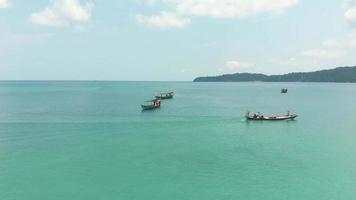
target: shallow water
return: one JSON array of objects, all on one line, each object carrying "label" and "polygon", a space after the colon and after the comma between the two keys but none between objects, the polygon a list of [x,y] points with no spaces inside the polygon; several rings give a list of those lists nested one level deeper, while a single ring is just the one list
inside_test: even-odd
[{"label": "shallow water", "polygon": [[[311,199],[332,199],[345,200],[356,199],[356,84],[302,83],[206,83],[172,82],[28,82],[0,82],[0,199],[5,200],[54,200],[73,199],[77,200],[106,199],[149,199],[206,200],[245,199],[258,200]],[[247,109],[268,114],[285,113],[289,110],[301,116],[294,121],[270,122],[246,122],[243,117]],[[141,113],[140,105],[143,101],[151,99],[155,93],[172,89],[176,94],[175,99],[163,101],[161,109]],[[288,94],[279,94],[282,87],[290,88]]]}]

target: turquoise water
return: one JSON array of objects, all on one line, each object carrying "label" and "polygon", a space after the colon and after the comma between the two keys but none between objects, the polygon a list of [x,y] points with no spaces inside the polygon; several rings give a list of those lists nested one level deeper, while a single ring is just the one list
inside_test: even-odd
[{"label": "turquoise water", "polygon": [[[302,200],[330,199],[347,200],[356,199],[356,84],[278,83],[201,83],[179,82],[94,82],[0,82],[0,200],[71,200],[113,199],[136,200],[165,200],[169,199],[186,200],[286,200]],[[286,113],[287,109],[301,116],[295,121],[271,122],[246,122],[243,117],[247,109],[268,114]],[[174,99],[164,101],[161,108],[155,111],[141,112],[139,103],[152,98],[153,94],[167,90],[173,90],[177,93]],[[289,87],[289,94],[280,94],[281,87]]]}]

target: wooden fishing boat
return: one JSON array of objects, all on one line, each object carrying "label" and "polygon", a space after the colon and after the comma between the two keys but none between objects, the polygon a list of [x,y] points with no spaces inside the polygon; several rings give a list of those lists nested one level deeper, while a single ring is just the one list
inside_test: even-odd
[{"label": "wooden fishing boat", "polygon": [[290,120],[294,120],[299,115],[291,114],[289,112],[285,115],[281,115],[267,116],[262,115],[258,113],[259,114],[250,115],[249,111],[245,116],[247,120],[266,121],[273,121]]},{"label": "wooden fishing boat", "polygon": [[142,109],[145,110],[150,110],[158,108],[160,108],[161,104],[161,101],[156,99],[154,100],[146,101],[145,104],[141,104]]},{"label": "wooden fishing boat", "polygon": [[281,93],[287,93],[288,91],[288,89],[287,88],[283,88],[282,90],[281,88]]},{"label": "wooden fishing boat", "polygon": [[157,100],[158,99],[163,99],[161,100],[165,99],[169,99],[173,98],[174,94],[174,92],[168,92],[166,93],[162,93],[159,95],[155,96]]}]

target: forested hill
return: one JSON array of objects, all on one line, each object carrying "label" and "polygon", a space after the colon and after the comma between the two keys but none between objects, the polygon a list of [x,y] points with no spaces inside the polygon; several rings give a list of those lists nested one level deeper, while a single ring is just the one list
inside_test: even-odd
[{"label": "forested hill", "polygon": [[218,76],[200,77],[194,79],[194,82],[246,82],[251,81],[274,82],[349,82],[356,83],[356,66],[351,67],[340,67],[332,69],[327,70],[323,70],[312,72],[298,72],[290,73],[282,75],[269,75],[250,73],[239,73],[222,75]]}]

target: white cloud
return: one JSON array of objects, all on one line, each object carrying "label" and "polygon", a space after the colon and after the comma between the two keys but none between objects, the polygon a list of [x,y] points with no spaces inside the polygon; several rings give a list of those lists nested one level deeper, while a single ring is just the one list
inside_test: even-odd
[{"label": "white cloud", "polygon": [[351,8],[347,9],[344,15],[345,18],[348,22],[354,24],[352,23],[356,23],[356,6],[352,7],[349,7]]},{"label": "white cloud", "polygon": [[136,19],[138,23],[146,25],[150,27],[156,27],[164,29],[173,28],[182,28],[189,24],[190,24],[190,19],[182,18],[173,13],[163,12],[162,11],[159,15],[147,16],[138,15],[137,14]]},{"label": "white cloud", "polygon": [[0,0],[0,9],[5,8],[7,8],[11,6],[10,2],[7,0]]},{"label": "white cloud", "polygon": [[302,56],[314,58],[321,59],[333,59],[342,57],[344,54],[344,52],[338,50],[330,49],[316,48],[318,49],[312,49],[303,51],[301,54]]},{"label": "white cloud", "polygon": [[180,72],[183,73],[190,73],[194,71],[190,68],[183,68],[185,69],[181,69]]},{"label": "white cloud", "polygon": [[149,5],[154,6],[152,5],[156,4],[156,0],[146,0],[146,3]]},{"label": "white cloud", "polygon": [[64,20],[59,16],[58,16],[54,10],[50,8],[46,8],[46,9],[42,11],[37,13],[33,13],[31,16],[30,21],[35,24],[47,26],[61,26],[66,25],[66,21]]},{"label": "white cloud", "polygon": [[249,72],[254,71],[253,67],[256,65],[246,62],[244,62],[235,60],[225,61],[225,65],[226,66],[217,68],[217,72],[222,73],[242,72]]},{"label": "white cloud", "polygon": [[217,71],[221,73],[224,72],[224,68],[218,68]]},{"label": "white cloud", "polygon": [[295,62],[297,59],[294,57],[292,57],[288,59],[290,63],[291,62]]},{"label": "white cloud", "polygon": [[298,2],[298,0],[184,0],[179,2],[176,6],[176,12],[182,15],[202,16],[218,18],[241,18],[266,13],[273,13],[273,14],[282,12],[286,9],[290,7],[295,6]]},{"label": "white cloud", "polygon": [[348,46],[352,47],[356,47],[356,31],[355,31],[351,33],[350,33],[348,37],[348,44],[347,42]]},{"label": "white cloud", "polygon": [[326,40],[321,44],[326,48],[333,48],[337,50],[350,50],[350,48],[355,48],[356,46],[356,31],[352,31],[337,40],[331,39]]},{"label": "white cloud", "polygon": [[30,21],[35,24],[46,26],[58,26],[56,27],[68,25],[72,23],[81,23],[85,22],[89,20],[91,16],[91,11],[93,4],[89,2],[82,4],[77,0],[54,0],[50,6],[39,12],[33,13],[30,18]]},{"label": "white cloud", "polygon": [[231,71],[244,70],[249,68],[253,66],[252,64],[246,62],[236,61],[227,61],[225,64],[226,67]]},{"label": "white cloud", "polygon": [[267,13],[272,14],[277,14],[281,13],[287,9],[298,4],[299,0],[159,0],[146,0],[146,3],[152,6],[159,2],[167,5],[174,10],[161,12],[159,15],[147,16],[138,15],[136,18],[138,22],[162,28],[172,27],[181,28],[190,23],[190,17],[200,17],[223,18],[238,19]]},{"label": "white cloud", "polygon": [[346,55],[350,55],[353,50],[356,46],[356,31],[353,31],[341,38],[335,39],[330,39],[330,38],[323,41],[319,47],[306,50],[301,52],[301,56],[317,59],[336,59],[342,57]]},{"label": "white cloud", "polygon": [[322,45],[326,47],[333,47],[337,48],[342,46],[340,42],[336,40],[332,39],[328,39],[324,41],[323,41]]}]

